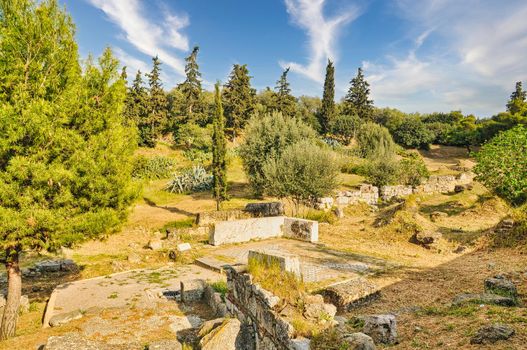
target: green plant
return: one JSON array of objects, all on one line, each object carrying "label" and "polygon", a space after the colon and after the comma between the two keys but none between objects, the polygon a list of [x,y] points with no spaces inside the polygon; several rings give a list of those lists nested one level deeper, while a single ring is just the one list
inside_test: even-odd
[{"label": "green plant", "polygon": [[358,116],[354,115],[340,115],[335,118],[332,124],[331,132],[345,144],[348,145],[351,143],[352,139],[356,137],[362,123],[362,120]]},{"label": "green plant", "polygon": [[174,174],[173,178],[168,182],[166,186],[166,190],[172,193],[184,193],[199,192],[209,190],[212,188],[212,175],[206,171],[204,167],[199,165],[192,168],[182,172]]},{"label": "green plant", "polygon": [[435,135],[431,129],[425,124],[424,124],[419,116],[407,116],[393,131],[393,135],[396,142],[405,147],[410,148],[415,148],[428,149],[431,142],[435,139]]},{"label": "green plant", "polygon": [[218,281],[213,283],[212,282],[211,286],[215,292],[217,292],[221,294],[224,299],[228,291],[228,287],[226,282],[224,281]]},{"label": "green plant", "polygon": [[304,216],[305,219],[326,223],[332,224],[336,222],[336,216],[330,211],[326,211],[310,209]]},{"label": "green plant", "polygon": [[420,185],[424,179],[428,178],[430,175],[426,166],[421,156],[417,153],[412,152],[407,155],[407,157],[402,159],[399,163],[399,173],[398,175],[400,184],[415,186]]},{"label": "green plant", "polygon": [[366,177],[368,183],[379,187],[387,185],[394,185],[398,183],[400,171],[400,167],[398,162],[392,157],[383,157],[375,160],[371,160],[367,162],[362,166],[360,170],[360,174]]},{"label": "green plant", "polygon": [[358,149],[361,156],[365,158],[387,158],[392,157],[395,153],[396,148],[390,132],[386,128],[374,123],[366,123],[360,127],[357,137]]},{"label": "green plant", "polygon": [[202,127],[196,124],[190,122],[180,126],[176,134],[176,142],[184,147],[187,151],[192,150],[199,150],[205,152],[210,152],[212,145],[212,128],[210,125],[206,127]]},{"label": "green plant", "polygon": [[132,175],[134,178],[143,179],[159,179],[168,178],[174,172],[176,164],[175,160],[164,156],[156,156],[149,158],[144,156],[140,156],[135,158],[133,166]]}]

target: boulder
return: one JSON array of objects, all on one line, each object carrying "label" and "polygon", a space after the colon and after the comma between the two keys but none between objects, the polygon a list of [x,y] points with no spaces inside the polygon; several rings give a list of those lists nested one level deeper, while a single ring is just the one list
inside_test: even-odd
[{"label": "boulder", "polygon": [[423,232],[418,232],[413,235],[410,239],[410,242],[416,244],[423,246],[425,248],[429,249],[431,245],[437,243],[442,236],[441,233],[432,231],[427,231]]},{"label": "boulder", "polygon": [[372,338],[364,333],[359,332],[350,334],[344,336],[344,340],[347,345],[346,349],[353,350],[376,350],[376,347]]},{"label": "boulder", "polygon": [[[29,300],[27,296],[28,295],[23,295],[20,297],[19,312],[21,313],[25,313],[29,312],[30,304]],[[4,314],[3,313],[4,308],[6,304],[6,295],[0,293],[0,315]]]},{"label": "boulder", "polygon": [[397,341],[396,318],[394,315],[388,314],[383,314],[381,315],[374,315],[363,317],[362,319],[364,322],[363,333],[369,336],[373,339],[375,343],[391,344],[395,344]]},{"label": "boulder", "polygon": [[186,281],[181,281],[180,286],[181,302],[189,302],[201,300],[204,294],[204,291],[207,285],[206,281],[199,279],[192,280]]},{"label": "boulder", "polygon": [[516,285],[509,279],[502,275],[497,275],[490,278],[485,279],[484,283],[484,287],[486,292],[512,298],[517,298],[518,294]]},{"label": "boulder", "polygon": [[155,251],[160,250],[163,248],[163,243],[162,241],[158,239],[153,239],[155,240],[150,240],[147,245],[147,248]]},{"label": "boulder", "polygon": [[304,306],[304,312],[303,314],[306,319],[317,321],[325,321],[332,320],[336,313],[337,309],[333,304],[327,304],[323,302],[321,303],[306,303]]},{"label": "boulder", "polygon": [[225,320],[225,318],[216,318],[216,319],[205,321],[200,328],[199,332],[198,334],[200,338],[202,338],[208,334],[214,329],[219,326],[222,325]]},{"label": "boulder", "polygon": [[495,343],[500,340],[507,340],[515,334],[515,330],[507,325],[501,324],[493,324],[482,327],[478,330],[475,336],[471,339],[470,344],[491,344]]},{"label": "boulder", "polygon": [[218,326],[200,340],[200,345],[202,350],[215,350],[219,349],[226,350],[236,350],[236,342],[238,335],[240,331],[241,324],[239,320],[234,318],[232,319],[225,319],[222,324]]},{"label": "boulder", "polygon": [[43,261],[36,264],[35,267],[38,271],[46,273],[51,272],[59,272],[61,269],[61,261],[57,261],[48,260],[44,261]]},{"label": "boulder", "polygon": [[83,313],[79,310],[75,310],[73,311],[57,315],[54,316],[50,318],[49,324],[51,327],[55,327],[60,326],[69,322],[79,319],[83,317]]},{"label": "boulder", "polygon": [[503,306],[515,306],[517,302],[514,298],[488,293],[474,294],[469,294],[465,293],[456,296],[453,301],[453,305],[460,305],[468,303],[485,304],[489,304]]},{"label": "boulder", "polygon": [[373,284],[363,278],[358,278],[358,279],[328,287],[323,293],[326,302],[328,302],[336,306],[340,312],[346,312],[357,306],[364,304],[372,300],[377,299],[380,295],[380,290]]},{"label": "boulder", "polygon": [[263,203],[250,203],[245,206],[244,211],[249,213],[255,217],[261,217],[280,216],[284,215],[284,206],[282,202],[265,202]]},{"label": "boulder", "polygon": [[300,338],[296,338],[291,341],[292,346],[294,350],[310,350],[310,339],[309,339],[301,337]]},{"label": "boulder", "polygon": [[190,250],[191,250],[191,245],[188,243],[182,243],[177,245],[177,250],[180,252],[184,252]]},{"label": "boulder", "polygon": [[338,219],[340,219],[345,217],[344,210],[342,208],[338,207],[337,207],[333,209],[333,212]]},{"label": "boulder", "polygon": [[466,190],[466,186],[465,185],[457,184],[459,185],[455,185],[454,190],[455,193],[460,193]]},{"label": "boulder", "polygon": [[[46,344],[43,348],[41,347],[38,349],[51,350],[120,350],[140,349],[145,348],[139,344],[108,344],[97,341],[90,340],[83,337],[77,333],[70,333],[63,335],[49,337]],[[162,348],[165,349],[173,349],[178,350],[182,348]]]}]

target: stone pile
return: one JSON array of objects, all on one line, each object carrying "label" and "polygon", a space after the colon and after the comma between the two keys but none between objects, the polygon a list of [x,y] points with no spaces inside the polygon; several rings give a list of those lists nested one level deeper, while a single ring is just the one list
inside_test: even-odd
[{"label": "stone pile", "polygon": [[76,270],[78,267],[73,260],[69,259],[63,259],[59,260],[45,260],[37,263],[33,266],[26,269],[22,269],[22,277],[37,277],[46,274],[50,273],[67,272]]}]

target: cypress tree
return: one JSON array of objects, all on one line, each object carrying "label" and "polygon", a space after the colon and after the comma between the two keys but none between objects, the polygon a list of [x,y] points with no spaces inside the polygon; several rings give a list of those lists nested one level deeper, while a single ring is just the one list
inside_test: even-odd
[{"label": "cypress tree", "polygon": [[163,89],[160,77],[161,69],[161,63],[157,56],[152,59],[153,63],[152,71],[147,76],[149,81],[148,110],[147,122],[150,128],[143,141],[144,144],[149,147],[155,147],[155,140],[161,132],[161,128],[166,124],[167,120],[168,104],[166,95]]},{"label": "cypress tree", "polygon": [[127,92],[124,114],[126,119],[138,127],[139,135],[139,144],[142,146],[146,146],[152,143],[152,137],[150,125],[148,121],[148,94],[142,79],[142,74],[140,70],[138,70],[132,85]]},{"label": "cypress tree", "polygon": [[524,109],[526,104],[525,104],[527,93],[527,92],[523,90],[522,86],[522,82],[521,81],[516,83],[516,87],[514,92],[511,95],[510,99],[507,104],[507,109],[511,114],[515,114],[520,112]]},{"label": "cypress tree", "polygon": [[183,94],[185,103],[185,108],[187,115],[187,119],[193,119],[193,114],[198,112],[201,99],[202,90],[200,77],[201,75],[197,61],[197,55],[199,51],[199,47],[195,46],[189,56],[185,59],[186,63],[185,70],[186,77],[185,81],[178,86],[178,87]]},{"label": "cypress tree", "polygon": [[351,85],[345,98],[344,109],[344,114],[351,115],[357,114],[363,121],[371,121],[373,117],[373,100],[369,99],[370,90],[369,87],[369,83],[366,81],[361,68],[358,68],[357,76],[350,81]]},{"label": "cypress tree", "polygon": [[220,210],[221,202],[227,199],[226,159],[226,143],[224,129],[225,123],[221,97],[220,86],[219,82],[215,84],[215,109],[213,125],[213,134],[212,138],[213,156],[212,164],[213,180],[213,195],[217,204],[217,210]]},{"label": "cypress tree", "polygon": [[246,65],[235,64],[223,92],[223,96],[225,101],[226,126],[232,129],[232,136],[234,140],[239,131],[243,128],[255,109],[256,101],[256,93],[255,89],[251,88],[249,72]]},{"label": "cypress tree", "polygon": [[326,72],[323,95],[322,102],[322,107],[319,115],[321,128],[323,134],[326,134],[330,132],[331,126],[335,115],[334,88],[335,90],[334,73],[335,70],[332,61],[328,59],[328,63],[326,68]]},{"label": "cypress tree", "polygon": [[274,109],[279,112],[281,112],[283,116],[290,117],[294,117],[296,114],[296,101],[295,97],[291,95],[291,90],[289,86],[289,82],[287,80],[287,75],[290,69],[288,68],[284,70],[276,84],[274,98]]}]

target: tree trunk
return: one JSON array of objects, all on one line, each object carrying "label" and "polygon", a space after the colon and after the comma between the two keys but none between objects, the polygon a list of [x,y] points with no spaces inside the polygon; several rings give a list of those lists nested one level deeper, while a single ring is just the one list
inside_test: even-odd
[{"label": "tree trunk", "polygon": [[8,281],[7,299],[0,327],[0,340],[5,340],[11,337],[15,336],[19,307],[20,303],[22,282],[21,277],[21,273],[19,265],[19,258],[18,251],[13,252],[13,250],[7,249],[7,259],[5,266],[7,271]]}]

